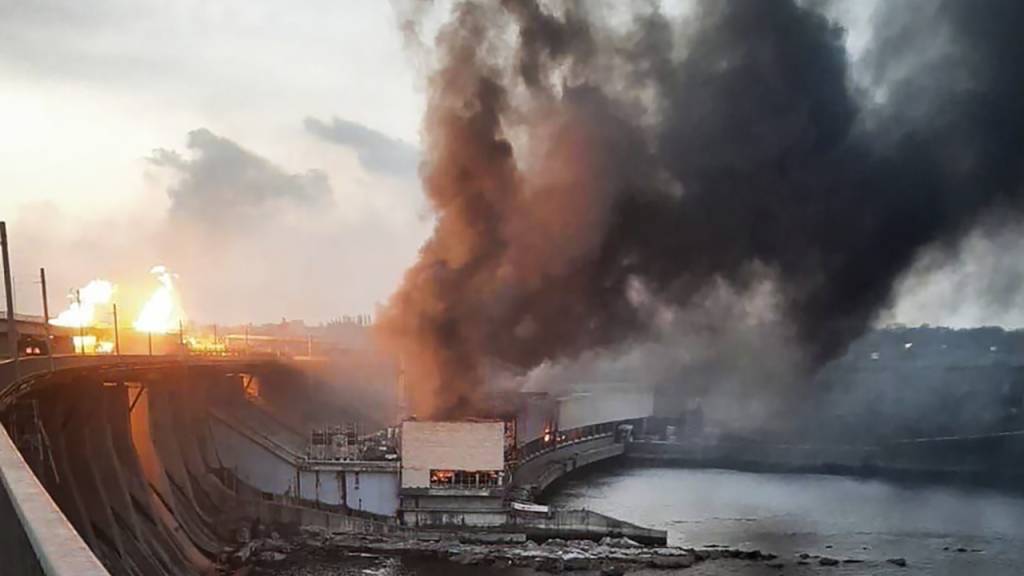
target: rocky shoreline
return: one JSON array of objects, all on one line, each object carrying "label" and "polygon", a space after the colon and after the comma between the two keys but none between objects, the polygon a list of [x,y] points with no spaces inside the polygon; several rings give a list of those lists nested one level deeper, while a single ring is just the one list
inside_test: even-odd
[{"label": "rocky shoreline", "polygon": [[223,561],[227,574],[242,576],[270,574],[314,574],[303,570],[303,565],[312,558],[322,562],[325,558],[358,563],[360,559],[392,557],[413,557],[445,561],[468,566],[486,566],[499,568],[520,567],[546,573],[579,572],[612,576],[648,569],[681,570],[709,561],[728,560],[755,563],[781,571],[785,567],[811,566],[828,567],[844,564],[885,563],[894,566],[907,566],[902,558],[870,561],[850,558],[840,559],[803,553],[789,560],[758,550],[746,550],[712,545],[704,548],[642,546],[626,538],[605,538],[600,541],[551,539],[541,544],[530,541],[511,543],[480,543],[475,536],[450,534],[427,539],[398,536],[370,536],[346,534],[333,534],[321,529],[306,528],[292,538],[283,538],[273,532],[269,537],[251,539],[232,551],[226,551]]}]

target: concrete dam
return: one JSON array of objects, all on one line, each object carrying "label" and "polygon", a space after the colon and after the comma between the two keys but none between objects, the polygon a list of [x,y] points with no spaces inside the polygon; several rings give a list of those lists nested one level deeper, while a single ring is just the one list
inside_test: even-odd
[{"label": "concrete dam", "polygon": [[[185,360],[146,358],[94,361],[91,366],[69,366],[37,377],[32,388],[6,406],[2,416],[8,432],[7,453],[15,443],[26,463],[76,531],[111,574],[191,574],[211,572],[225,544],[253,523],[342,525],[351,530],[386,530],[385,523],[372,517],[347,515],[349,502],[338,497],[345,492],[346,470],[321,471],[297,465],[303,434],[289,430],[284,419],[313,417],[305,400],[311,380],[298,368],[273,360]],[[369,509],[388,507],[387,495],[355,489],[349,499]],[[19,514],[5,514],[5,534],[34,529],[18,521]],[[312,407],[342,416],[347,408],[323,400]],[[12,486],[8,486],[5,466],[5,507],[11,508]],[[348,477],[373,476],[377,471],[357,468]],[[53,534],[32,534],[33,545]],[[0,557],[17,557],[5,549]],[[385,472],[394,466],[382,461]]]},{"label": "concrete dam", "polygon": [[[615,422],[558,432],[558,437],[524,443],[522,463],[506,461],[501,451],[503,422],[467,423],[494,428],[493,477],[456,478],[456,485],[437,468],[477,469],[477,463],[448,462],[423,447],[422,487],[398,483],[420,474],[387,448],[394,431],[366,414],[367,394],[351,390],[331,396],[316,366],[273,358],[125,357],[64,357],[21,360],[18,376],[3,394],[0,508],[3,534],[17,534],[0,545],[0,558],[15,559],[13,574],[191,575],[213,573],[225,565],[225,553],[257,529],[291,530],[312,526],[347,534],[399,534],[419,530],[472,528],[522,534],[531,537],[628,535],[638,540],[664,543],[665,534],[585,511],[511,511],[506,493],[540,494],[557,478],[579,467],[624,453]],[[367,435],[373,457],[338,454],[347,448],[310,434],[310,423],[334,421],[379,432]],[[455,446],[459,440],[430,429],[427,438],[442,438],[437,444]],[[73,549],[79,550],[79,565],[61,567]]]}]

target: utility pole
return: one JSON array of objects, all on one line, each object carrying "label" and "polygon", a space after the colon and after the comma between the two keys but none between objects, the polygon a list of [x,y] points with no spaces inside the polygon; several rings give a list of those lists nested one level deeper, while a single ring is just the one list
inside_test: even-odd
[{"label": "utility pole", "polygon": [[76,289],[75,293],[78,313],[79,341],[80,354],[85,355],[85,346],[84,319],[83,311],[80,296],[80,289]]},{"label": "utility pole", "polygon": [[147,331],[147,335],[148,351],[149,356],[152,356],[153,352],[152,343],[152,333],[151,331]]},{"label": "utility pole", "polygon": [[185,345],[183,329],[183,321],[179,318],[179,339],[180,353],[185,355],[186,350]]},{"label": "utility pole", "polygon": [[115,355],[120,357],[119,334],[118,321],[117,304],[113,302],[112,306],[113,316],[113,326],[115,342]]},{"label": "utility pole", "polygon": [[6,222],[0,221],[0,249],[4,271],[4,284],[6,300],[6,309],[8,328],[9,351],[13,362],[15,380],[19,377],[18,369],[19,347],[19,338],[14,309],[14,302],[7,233]]},{"label": "utility pole", "polygon": [[51,372],[55,370],[52,347],[53,343],[51,333],[48,303],[47,288],[45,268],[40,267],[40,279],[45,331],[46,339],[47,355],[49,359],[50,368]]}]

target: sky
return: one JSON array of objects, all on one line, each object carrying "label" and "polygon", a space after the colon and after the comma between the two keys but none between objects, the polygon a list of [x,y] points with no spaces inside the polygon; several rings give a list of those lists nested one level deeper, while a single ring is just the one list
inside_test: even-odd
[{"label": "sky", "polygon": [[[276,321],[285,318],[318,322],[345,315],[371,313],[390,296],[433,226],[417,177],[420,123],[426,100],[425,64],[405,45],[391,2],[332,0],[285,3],[268,1],[0,0],[0,217],[9,224],[18,312],[38,314],[41,308],[36,279],[40,266],[47,269],[52,310],[61,310],[67,292],[97,277],[112,280],[128,303],[156,284],[148,269],[160,263],[172,270],[189,319],[223,323]],[[900,286],[895,303],[878,321],[966,326],[982,324],[1024,325],[1024,299],[1017,295],[1024,269],[993,255],[1023,248],[1016,229],[995,236],[971,236],[952,259],[924,259]],[[870,9],[851,9],[849,3],[835,13],[849,25],[848,45],[854,54],[862,44]],[[992,294],[1023,306],[986,306]]]},{"label": "sky", "polygon": [[0,181],[0,213],[10,229],[19,312],[37,313],[40,306],[35,282],[39,267],[47,267],[52,306],[60,308],[64,293],[96,277],[111,279],[127,293],[150,285],[149,267],[162,263],[175,272],[189,317],[227,322],[277,320],[283,317],[319,321],[347,314],[369,313],[388,295],[431,227],[416,181],[419,122],[424,103],[423,82],[405,48],[388,2],[328,1],[289,3],[259,1],[163,2],[127,0],[0,2],[0,7]]}]

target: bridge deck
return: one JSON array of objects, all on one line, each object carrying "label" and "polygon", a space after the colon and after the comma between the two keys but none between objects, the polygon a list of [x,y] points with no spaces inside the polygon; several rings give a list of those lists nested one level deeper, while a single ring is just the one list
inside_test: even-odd
[{"label": "bridge deck", "polygon": [[246,371],[255,367],[284,361],[276,357],[258,356],[211,356],[189,355],[56,355],[51,358],[47,357],[31,357],[19,359],[16,366],[13,360],[0,361],[0,410],[11,403],[13,399],[32,387],[33,384],[56,373],[68,373],[80,370],[87,370],[94,373],[113,372],[127,372],[155,368],[180,367],[224,367],[237,371]]}]

